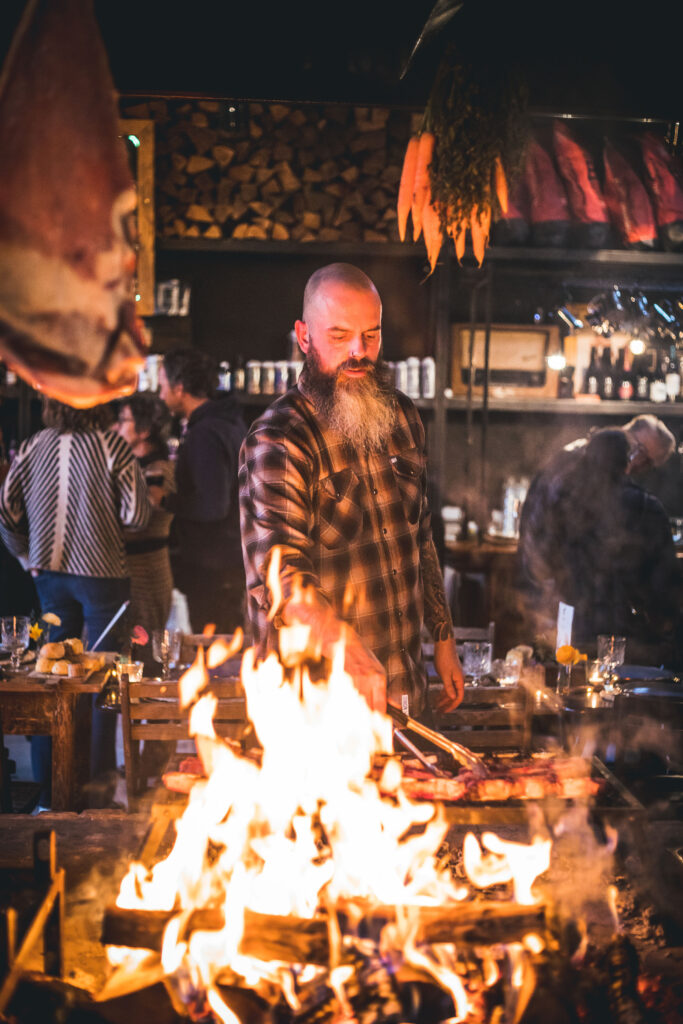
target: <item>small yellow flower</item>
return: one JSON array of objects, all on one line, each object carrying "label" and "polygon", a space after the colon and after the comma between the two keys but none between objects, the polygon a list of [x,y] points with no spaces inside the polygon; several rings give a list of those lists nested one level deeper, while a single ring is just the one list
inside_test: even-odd
[{"label": "small yellow flower", "polygon": [[32,641],[38,641],[43,632],[43,630],[37,622],[31,625],[29,629],[29,634]]},{"label": "small yellow flower", "polygon": [[556,661],[562,665],[573,665],[582,660],[587,660],[587,654],[581,653],[577,649],[570,645],[563,645],[556,650]]},{"label": "small yellow flower", "polygon": [[61,619],[54,613],[48,612],[42,615],[42,620],[50,625],[59,626],[61,625]]}]

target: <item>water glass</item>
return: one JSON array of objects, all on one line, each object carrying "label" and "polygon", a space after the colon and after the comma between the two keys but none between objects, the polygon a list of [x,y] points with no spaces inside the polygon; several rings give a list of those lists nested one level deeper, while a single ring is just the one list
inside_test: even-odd
[{"label": "water glass", "polygon": [[26,616],[6,616],[1,619],[1,635],[2,647],[9,651],[12,670],[18,671],[21,666],[21,658],[23,653],[29,646],[30,617]]},{"label": "water glass", "polygon": [[153,658],[162,665],[162,679],[167,681],[170,677],[170,665],[178,662],[180,655],[181,640],[182,634],[180,630],[172,630],[165,629],[152,631]]},{"label": "water glass", "polygon": [[471,685],[476,686],[481,684],[482,676],[489,674],[491,670],[492,650],[492,643],[485,641],[466,641],[462,643],[463,663],[463,670],[466,677],[470,677]]},{"label": "water glass", "polygon": [[120,680],[123,675],[127,675],[130,682],[138,682],[142,680],[143,676],[144,663],[141,661],[130,661],[123,659],[117,659],[116,664],[116,672]]}]

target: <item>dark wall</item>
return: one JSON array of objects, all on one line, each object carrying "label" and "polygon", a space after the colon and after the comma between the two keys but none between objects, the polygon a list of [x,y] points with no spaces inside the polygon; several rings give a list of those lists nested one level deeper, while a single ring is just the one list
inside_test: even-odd
[{"label": "dark wall", "polygon": [[[238,356],[263,360],[287,358],[289,332],[300,315],[304,287],[310,274],[324,264],[343,257],[326,257],[318,255],[265,254],[162,251],[157,256],[157,280],[180,278],[192,287],[190,311],[193,343],[223,360],[232,361]],[[430,287],[425,281],[424,257],[373,256],[349,259],[373,279],[383,300],[384,353],[387,359],[405,358],[409,355],[426,356],[430,342]]]}]

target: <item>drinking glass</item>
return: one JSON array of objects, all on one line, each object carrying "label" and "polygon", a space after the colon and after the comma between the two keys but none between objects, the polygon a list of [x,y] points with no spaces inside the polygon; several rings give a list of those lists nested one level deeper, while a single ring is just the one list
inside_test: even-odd
[{"label": "drinking glass", "polygon": [[116,660],[116,673],[120,680],[121,676],[125,674],[128,676],[130,682],[138,682],[142,680],[143,676],[144,663],[141,661],[129,661],[126,659]]},{"label": "drinking glass", "polygon": [[9,651],[12,670],[18,671],[21,666],[21,656],[28,647],[29,641],[30,618],[26,616],[8,616],[2,618],[1,627],[1,638],[3,648]]},{"label": "drinking glass", "polygon": [[481,677],[491,672],[492,646],[490,642],[467,641],[462,643],[463,659],[463,670],[466,677],[470,677],[470,684],[474,686],[481,685]]},{"label": "drinking glass", "polygon": [[180,656],[181,631],[164,629],[152,631],[152,638],[153,658],[162,665],[162,679],[167,681],[170,677],[170,665],[177,662]]},{"label": "drinking glass", "polygon": [[616,667],[624,663],[625,657],[626,637],[602,634],[597,637],[597,659],[603,667],[603,673],[606,677],[605,684],[606,689],[612,689],[614,684],[614,674]]}]

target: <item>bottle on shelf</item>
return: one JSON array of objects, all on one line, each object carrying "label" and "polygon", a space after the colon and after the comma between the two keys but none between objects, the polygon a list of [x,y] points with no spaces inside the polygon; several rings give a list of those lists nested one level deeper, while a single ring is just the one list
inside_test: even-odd
[{"label": "bottle on shelf", "polygon": [[601,387],[602,373],[598,353],[597,345],[593,345],[591,349],[591,354],[590,361],[585,373],[583,390],[585,394],[592,395],[599,395],[601,391]]},{"label": "bottle on shelf", "polygon": [[618,355],[615,375],[616,395],[620,400],[628,401],[633,399],[634,395],[634,382],[632,373],[630,352],[627,346],[623,346],[619,351]]},{"label": "bottle on shelf", "polygon": [[649,401],[650,379],[646,356],[642,354],[634,357],[632,370],[633,374],[634,388],[634,397],[636,401]]},{"label": "bottle on shelf", "polygon": [[668,356],[666,362],[666,366],[665,381],[668,401],[676,402],[679,398],[681,387],[681,382],[680,361],[676,346],[673,342],[669,348]]},{"label": "bottle on shelf", "polygon": [[664,403],[667,399],[666,372],[665,361],[666,357],[655,351],[654,354],[654,370],[651,376],[650,383],[650,392],[649,397],[651,402],[656,403]]},{"label": "bottle on shelf", "polygon": [[616,396],[614,370],[612,362],[611,346],[604,345],[601,358],[601,370],[600,397],[606,400],[613,400]]}]

